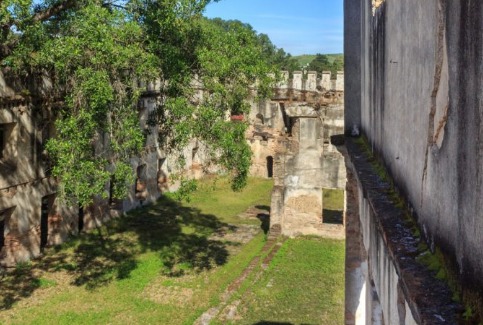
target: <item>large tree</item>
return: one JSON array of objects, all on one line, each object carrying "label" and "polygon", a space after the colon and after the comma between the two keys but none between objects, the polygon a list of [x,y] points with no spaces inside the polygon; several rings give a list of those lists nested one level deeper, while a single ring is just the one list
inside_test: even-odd
[{"label": "large tree", "polygon": [[332,74],[332,78],[335,79],[338,71],[343,71],[344,67],[344,62],[343,55],[333,55],[317,54],[315,58],[311,61],[308,67],[308,71],[316,71],[319,73],[326,71],[330,71]]},{"label": "large tree", "polygon": [[[166,149],[176,152],[194,137],[206,144],[213,160],[225,168],[233,177],[233,189],[244,187],[250,161],[250,151],[244,139],[245,123],[232,123],[225,120],[226,110],[241,114],[248,111],[249,87],[257,83],[259,96],[267,96],[273,79],[268,76],[277,69],[268,58],[256,32],[244,23],[203,19],[202,12],[210,0],[130,0],[125,1],[91,0],[52,0],[36,1],[35,5],[32,0],[5,0],[0,2],[0,23],[2,27],[0,57],[2,66],[21,77],[47,73],[53,81],[52,95],[65,104],[55,111],[56,136],[48,141],[47,149],[53,162],[53,175],[58,178],[60,192],[64,197],[76,200],[82,205],[90,204],[94,195],[105,195],[105,183],[115,178],[114,197],[123,197],[134,176],[129,164],[129,158],[138,154],[143,147],[143,137],[134,107],[141,92],[133,86],[135,80],[163,78],[162,101],[149,121],[160,127],[161,140]],[[198,76],[209,95],[196,101],[191,87],[194,76]],[[103,151],[93,150],[93,145],[104,134],[109,138]]]}]

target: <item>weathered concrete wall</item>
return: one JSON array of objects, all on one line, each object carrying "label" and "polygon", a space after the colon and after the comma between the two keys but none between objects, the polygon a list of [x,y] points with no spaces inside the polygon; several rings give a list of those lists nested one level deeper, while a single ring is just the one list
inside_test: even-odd
[{"label": "weathered concrete wall", "polygon": [[436,278],[433,272],[418,261],[418,249],[421,238],[415,235],[405,217],[405,207],[396,205],[390,195],[390,183],[382,179],[373,165],[374,158],[367,155],[366,149],[348,138],[347,145],[350,158],[346,159],[348,170],[347,204],[346,211],[347,228],[346,281],[347,288],[346,301],[346,324],[455,324],[457,309],[450,290],[445,282]]},{"label": "weathered concrete wall", "polygon": [[350,133],[352,124],[357,125],[368,138],[374,151],[379,155],[394,178],[399,189],[407,198],[411,205],[430,247],[439,246],[455,267],[463,287],[480,297],[473,300],[483,310],[483,215],[481,200],[483,189],[483,150],[481,146],[483,130],[482,118],[483,106],[483,2],[466,0],[458,1],[436,0],[421,1],[413,0],[404,1],[388,0],[379,4],[372,14],[371,2],[346,0],[346,27],[346,127],[346,132]]}]

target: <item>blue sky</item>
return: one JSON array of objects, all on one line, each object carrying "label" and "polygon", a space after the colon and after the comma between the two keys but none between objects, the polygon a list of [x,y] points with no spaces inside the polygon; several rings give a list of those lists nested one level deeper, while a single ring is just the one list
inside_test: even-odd
[{"label": "blue sky", "polygon": [[237,0],[222,0],[219,2],[210,4],[205,13],[208,18],[219,17],[226,19],[236,19],[249,24],[258,32],[267,34],[275,45],[293,55],[324,53],[343,53],[343,0]]}]

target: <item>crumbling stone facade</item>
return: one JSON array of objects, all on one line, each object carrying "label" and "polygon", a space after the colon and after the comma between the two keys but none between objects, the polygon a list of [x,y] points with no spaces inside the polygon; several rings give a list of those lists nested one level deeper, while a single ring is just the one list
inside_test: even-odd
[{"label": "crumbling stone facade", "polygon": [[[203,144],[194,138],[181,152],[185,159],[185,165],[180,167],[177,155],[169,155],[162,150],[158,142],[157,128],[149,126],[148,118],[161,100],[159,82],[147,83],[139,82],[137,86],[144,91],[137,107],[140,119],[140,129],[148,130],[144,151],[137,157],[131,157],[131,166],[137,177],[125,200],[94,198],[94,204],[86,208],[66,206],[56,195],[57,183],[49,174],[50,167],[43,147],[50,137],[55,136],[54,120],[50,113],[56,102],[43,101],[50,88],[48,78],[41,78],[40,83],[32,86],[27,95],[20,87],[0,75],[0,133],[2,140],[0,163],[0,258],[1,264],[10,265],[39,256],[44,247],[62,243],[71,235],[100,225],[111,218],[147,203],[155,201],[163,192],[176,190],[179,184],[169,178],[171,174],[180,172],[191,178],[199,178],[207,172],[217,172],[217,167],[208,165]],[[322,221],[322,187],[340,188],[345,177],[342,173],[331,173],[343,166],[343,162],[330,142],[330,136],[342,131],[343,92],[343,73],[338,74],[337,80],[331,80],[330,73],[323,73],[321,80],[311,71],[305,80],[300,72],[295,72],[293,79],[288,80],[288,73],[284,73],[286,79],[281,82],[272,99],[261,103],[252,100],[252,110],[248,119],[251,124],[246,136],[253,152],[253,162],[250,173],[254,176],[275,178],[276,189],[283,188],[279,211],[273,204],[272,223],[276,228],[281,226],[285,234],[313,233]],[[203,96],[203,87],[195,77],[192,84],[196,92],[195,100]],[[93,149],[101,153],[107,137],[100,136]],[[106,184],[106,192],[110,193],[110,184]]]},{"label": "crumbling stone facade", "polygon": [[[113,217],[157,199],[165,191],[176,189],[177,183],[171,181],[169,175],[174,172],[179,172],[180,167],[175,157],[168,157],[159,146],[156,128],[152,128],[148,133],[144,149],[140,156],[131,158],[131,166],[137,174],[136,182],[131,188],[127,198],[123,200],[95,198],[93,204],[87,208],[69,207],[57,197],[57,183],[50,174],[50,167],[44,147],[48,139],[55,135],[54,121],[51,112],[57,105],[49,92],[49,78],[41,78],[40,82],[29,85],[19,85],[0,73],[0,251],[0,264],[9,266],[40,256],[45,247],[62,243],[71,235],[98,226]],[[148,129],[147,118],[160,100],[159,83],[139,83],[138,87],[145,90],[138,106],[141,129]],[[193,139],[183,150],[186,162],[181,171],[191,177],[200,178],[202,174],[200,165],[203,161],[203,146]],[[99,136],[99,140],[94,144],[94,150],[101,152],[106,137]],[[111,193],[110,184],[106,184],[106,192]],[[27,92],[24,87],[29,87]]]},{"label": "crumbling stone facade", "polygon": [[330,73],[324,73],[319,80],[315,72],[308,72],[306,80],[300,72],[293,72],[293,79],[288,79],[289,75],[285,72],[284,79],[278,86],[271,100],[252,107],[250,118],[251,127],[248,131],[247,138],[252,148],[253,156],[251,175],[274,178],[274,189],[272,195],[270,223],[272,233],[280,232],[285,235],[294,236],[305,234],[312,234],[343,238],[343,225],[324,224],[322,214],[323,209],[322,188],[345,188],[345,170],[343,158],[331,141],[332,136],[343,133],[343,74],[339,73],[336,80],[331,80]]}]

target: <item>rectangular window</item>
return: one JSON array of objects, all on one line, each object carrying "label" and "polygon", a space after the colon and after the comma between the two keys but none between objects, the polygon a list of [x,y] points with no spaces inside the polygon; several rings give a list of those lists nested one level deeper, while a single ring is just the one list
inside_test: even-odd
[{"label": "rectangular window", "polygon": [[1,160],[4,156],[4,153],[6,141],[5,136],[5,129],[4,125],[0,125],[0,158]]},{"label": "rectangular window", "polygon": [[146,189],[147,172],[147,168],[146,164],[142,164],[137,167],[137,175],[135,192],[137,193],[144,192]]},{"label": "rectangular window", "polygon": [[13,157],[15,145],[14,140],[15,142],[13,135],[13,131],[16,124],[14,123],[8,123],[4,124],[0,124],[0,159],[4,160],[8,160],[8,159]]},{"label": "rectangular window", "polygon": [[5,241],[7,230],[8,220],[10,220],[10,218],[15,208],[13,207],[14,208],[10,208],[3,210],[0,211],[0,256],[2,255],[1,252],[3,248],[5,245]]},{"label": "rectangular window", "polygon": [[44,196],[41,200],[41,207],[40,230],[40,249],[42,253],[44,249],[49,243],[49,221],[51,217],[55,212],[55,208],[54,203],[56,197],[54,193],[50,195]]},{"label": "rectangular window", "polygon": [[0,211],[0,252],[1,252],[4,246],[5,242],[5,228],[6,214],[6,210],[2,211]]}]

